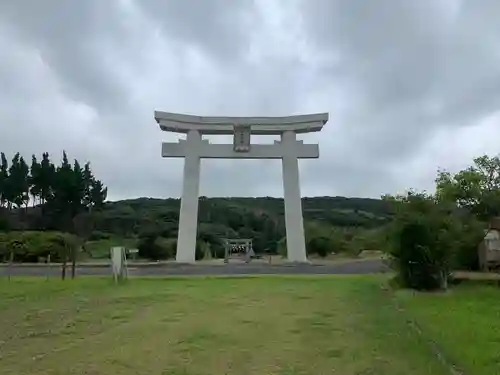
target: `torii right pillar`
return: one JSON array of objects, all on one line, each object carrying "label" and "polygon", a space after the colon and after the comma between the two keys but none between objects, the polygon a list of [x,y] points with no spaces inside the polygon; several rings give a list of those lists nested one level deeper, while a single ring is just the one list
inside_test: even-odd
[{"label": "torii right pillar", "polygon": [[281,134],[281,143],[284,147],[284,154],[282,157],[282,165],[285,213],[286,235],[287,257],[288,261],[295,262],[307,262],[307,257],[305,241],[300,186],[299,171],[297,154],[295,150],[297,146],[296,139],[296,133],[293,131],[286,131]]}]

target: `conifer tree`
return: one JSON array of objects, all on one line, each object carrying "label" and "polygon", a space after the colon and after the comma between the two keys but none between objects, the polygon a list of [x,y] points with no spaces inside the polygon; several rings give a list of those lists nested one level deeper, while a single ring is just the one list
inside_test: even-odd
[{"label": "conifer tree", "polygon": [[4,208],[5,207],[7,206],[8,202],[8,197],[6,194],[8,182],[8,162],[4,152],[1,152],[0,157],[0,207]]}]

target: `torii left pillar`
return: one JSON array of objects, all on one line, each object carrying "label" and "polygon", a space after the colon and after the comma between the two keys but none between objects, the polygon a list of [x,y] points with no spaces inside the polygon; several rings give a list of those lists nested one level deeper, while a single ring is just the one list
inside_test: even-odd
[{"label": "torii left pillar", "polygon": [[177,248],[176,261],[183,263],[190,263],[195,262],[195,253],[197,234],[198,209],[200,177],[200,166],[201,160],[198,152],[198,148],[201,143],[202,139],[200,132],[196,130],[191,130],[187,133],[186,142],[186,146],[187,150],[184,162],[183,178],[183,182],[180,211]]}]

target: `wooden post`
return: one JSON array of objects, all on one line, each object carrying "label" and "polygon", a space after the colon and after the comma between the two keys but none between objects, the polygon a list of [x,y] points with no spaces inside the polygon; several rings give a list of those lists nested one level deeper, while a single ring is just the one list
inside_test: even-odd
[{"label": "wooden post", "polygon": [[8,269],[8,278],[9,282],[11,278],[11,270],[14,259],[14,252],[15,251],[11,250],[10,255]]},{"label": "wooden post", "polygon": [[65,280],[66,276],[66,271],[67,261],[68,251],[67,244],[64,244],[64,250],[62,267],[62,271],[61,276],[62,280]]},{"label": "wooden post", "polygon": [[47,268],[46,281],[48,281],[50,275],[51,265],[51,257],[50,252],[47,257]]},{"label": "wooden post", "polygon": [[71,278],[73,279],[75,278],[76,270],[76,246],[72,246],[71,251],[71,258],[72,263],[71,274]]}]

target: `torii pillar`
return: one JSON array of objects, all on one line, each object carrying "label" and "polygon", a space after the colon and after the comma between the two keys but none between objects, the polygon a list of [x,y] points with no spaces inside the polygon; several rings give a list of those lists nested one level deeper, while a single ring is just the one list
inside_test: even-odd
[{"label": "torii pillar", "polygon": [[[306,144],[295,139],[298,133],[320,131],[328,120],[328,113],[282,117],[202,117],[155,111],[155,118],[162,130],[187,134],[185,139],[178,142],[163,142],[162,147],[162,157],[185,157],[176,259],[177,262],[190,263],[195,261],[195,253],[197,232],[200,166],[201,158],[248,159],[282,159],[287,248],[287,259],[292,262],[307,262],[301,201],[298,161],[299,158],[319,158],[319,148],[317,144]],[[208,140],[201,139],[203,134],[218,135],[233,134],[233,144],[210,144]],[[281,135],[281,140],[272,144],[251,144],[251,134],[266,135]]]}]

